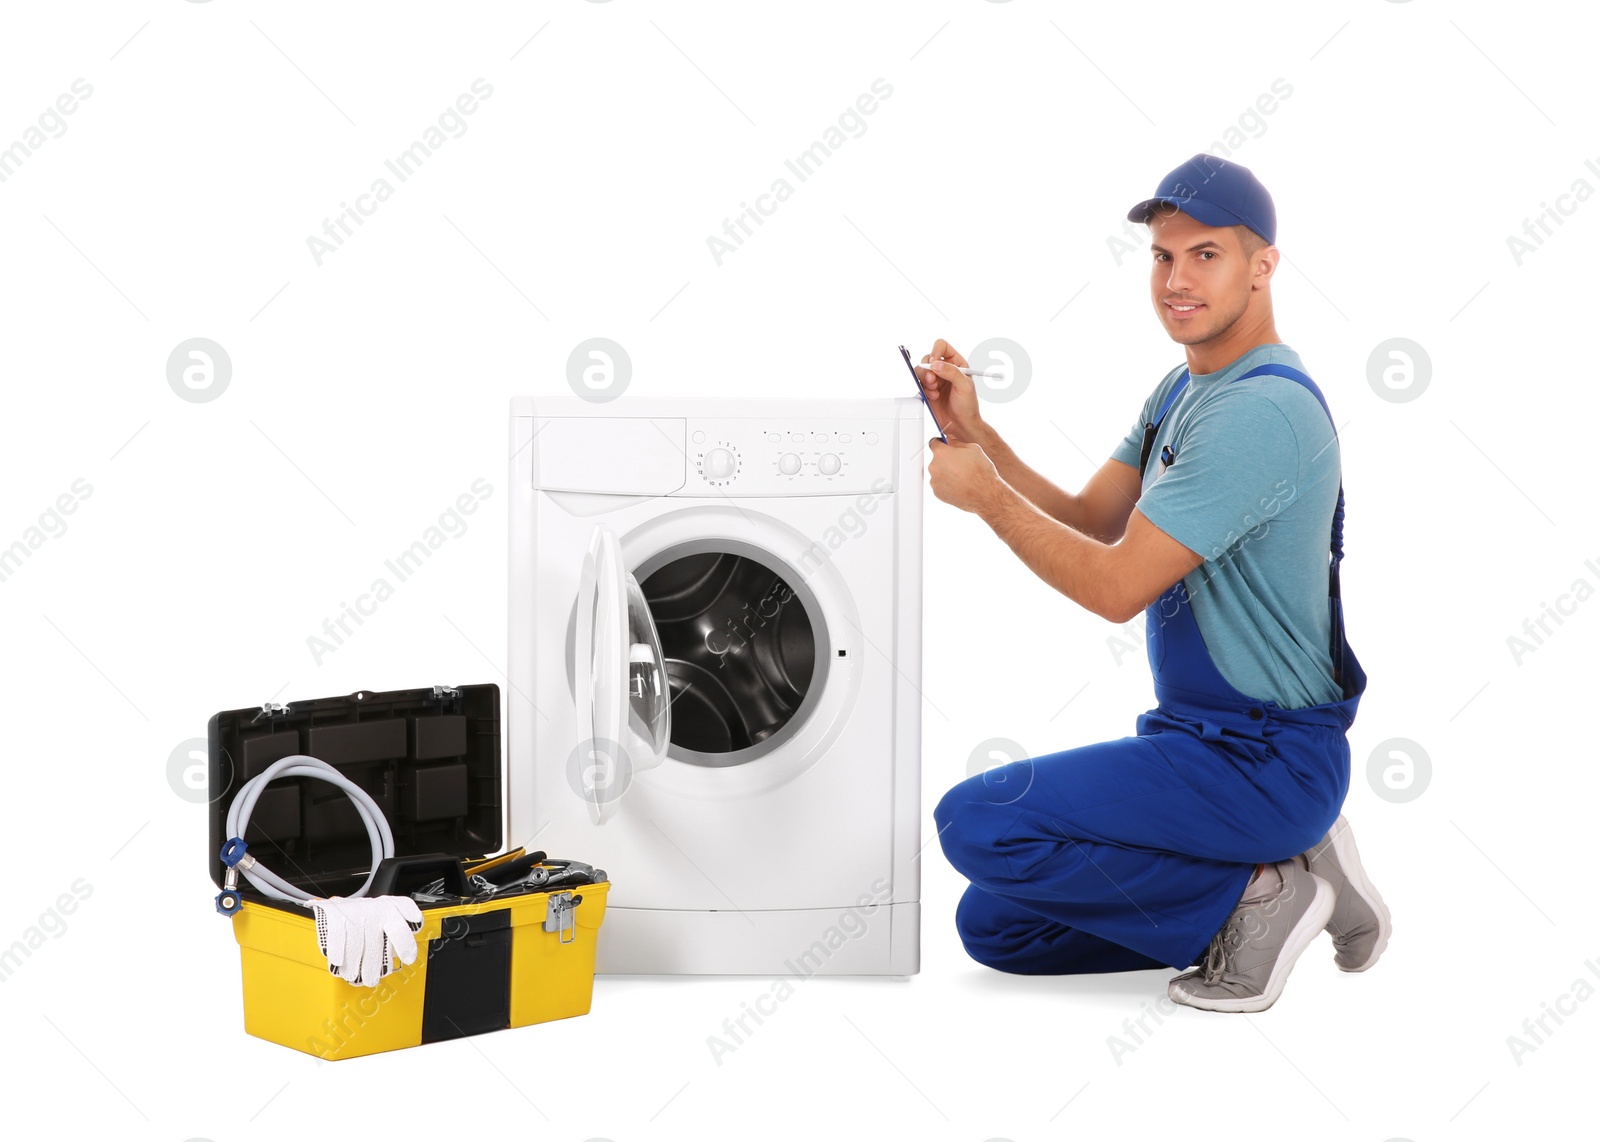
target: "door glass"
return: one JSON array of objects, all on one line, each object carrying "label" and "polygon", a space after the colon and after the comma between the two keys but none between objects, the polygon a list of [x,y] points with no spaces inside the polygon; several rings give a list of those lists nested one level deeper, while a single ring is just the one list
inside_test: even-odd
[{"label": "door glass", "polygon": [[818,698],[826,668],[826,634],[819,621],[813,624],[814,596],[791,570],[787,578],[752,553],[705,549],[662,553],[640,584],[664,653],[672,706],[670,722],[671,755],[694,764],[717,767],[741,764],[766,754],[794,733]]},{"label": "door glass", "polygon": [[664,660],[639,583],[625,570],[619,539],[604,525],[595,528],[583,563],[573,621],[574,657],[573,689],[578,726],[589,735],[574,752],[568,775],[574,789],[588,802],[593,822],[601,825],[614,814],[634,775],[663,762],[669,735],[670,710]]},{"label": "door glass", "polygon": [[664,653],[645,597],[635,578],[628,574],[626,581],[628,603],[629,651],[628,679],[629,719],[631,734],[645,746],[642,759],[654,765],[664,756],[668,742],[670,721],[670,699]]}]

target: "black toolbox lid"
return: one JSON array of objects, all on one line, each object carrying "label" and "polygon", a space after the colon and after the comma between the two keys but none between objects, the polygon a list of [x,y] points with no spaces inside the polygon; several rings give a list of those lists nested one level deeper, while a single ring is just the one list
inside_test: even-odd
[{"label": "black toolbox lid", "polygon": [[[385,692],[362,691],[349,695],[219,712],[209,721],[209,869],[212,881],[222,887],[225,869],[220,858],[228,810],[242,785],[283,757],[301,753],[326,761],[371,795],[383,811],[393,832],[397,857],[437,852],[468,857],[495,852],[502,844],[499,688],[494,683]],[[357,888],[371,866],[370,840],[346,792],[328,782],[310,778],[281,778],[260,794],[244,838],[252,854],[283,878],[322,896],[341,894]]]}]

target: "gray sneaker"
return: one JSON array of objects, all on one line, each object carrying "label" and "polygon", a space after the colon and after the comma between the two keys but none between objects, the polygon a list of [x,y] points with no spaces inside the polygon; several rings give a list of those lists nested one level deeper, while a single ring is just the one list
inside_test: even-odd
[{"label": "gray sneaker", "polygon": [[1361,972],[1372,966],[1386,948],[1392,929],[1390,913],[1362,868],[1348,821],[1341,815],[1320,843],[1296,859],[1309,871],[1329,882],[1336,894],[1336,906],[1327,927],[1335,946],[1337,967],[1348,972]]},{"label": "gray sneaker", "polygon": [[1172,1001],[1192,1007],[1222,1012],[1253,1012],[1267,1009],[1276,1001],[1296,960],[1327,924],[1335,908],[1335,892],[1328,882],[1301,865],[1295,858],[1268,866],[1277,876],[1260,878],[1248,887],[1234,911],[1207,948],[1204,963],[1170,980],[1168,991]]}]

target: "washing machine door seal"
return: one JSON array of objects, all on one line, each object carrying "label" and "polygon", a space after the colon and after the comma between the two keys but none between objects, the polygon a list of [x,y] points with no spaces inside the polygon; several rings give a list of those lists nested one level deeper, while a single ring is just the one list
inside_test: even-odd
[{"label": "washing machine door seal", "polygon": [[580,574],[574,668],[578,728],[590,737],[579,744],[571,782],[587,803],[592,823],[602,824],[611,818],[636,773],[659,766],[666,756],[670,735],[670,698],[667,672],[659,636],[639,583],[626,569],[618,537],[610,528],[600,524],[592,534]]}]

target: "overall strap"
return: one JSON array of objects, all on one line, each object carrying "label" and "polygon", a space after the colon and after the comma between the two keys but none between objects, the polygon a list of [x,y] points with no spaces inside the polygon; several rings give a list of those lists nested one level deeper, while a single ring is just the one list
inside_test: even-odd
[{"label": "overall strap", "polygon": [[[1341,479],[1331,526],[1328,592],[1332,617],[1332,657],[1335,681],[1341,683],[1345,644],[1340,581],[1340,564],[1344,555],[1343,538],[1343,525],[1345,513],[1345,498]],[[1241,380],[1261,375],[1273,375],[1294,381],[1308,390],[1317,400],[1332,424],[1333,418],[1324,396],[1308,375],[1290,366],[1270,362],[1254,368],[1234,379]]]},{"label": "overall strap", "polygon": [[1155,421],[1155,426],[1158,428],[1167,413],[1191,378],[1190,370],[1185,368],[1176,385],[1172,388],[1160,409]]}]

